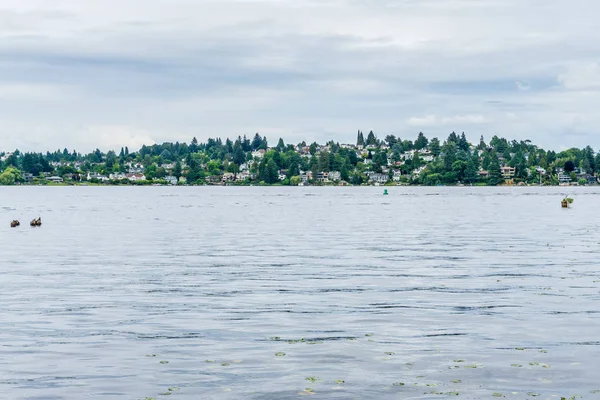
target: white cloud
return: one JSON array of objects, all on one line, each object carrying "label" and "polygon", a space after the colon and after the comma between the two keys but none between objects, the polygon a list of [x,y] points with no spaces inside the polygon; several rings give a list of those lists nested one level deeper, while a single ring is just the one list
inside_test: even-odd
[{"label": "white cloud", "polygon": [[518,90],[523,91],[527,91],[531,89],[531,85],[529,82],[525,82],[517,81],[515,84]]},{"label": "white cloud", "polygon": [[558,76],[558,81],[565,89],[572,90],[600,90],[600,62],[583,62],[574,64],[568,66],[566,71]]},{"label": "white cloud", "polygon": [[78,136],[80,137],[79,144],[85,148],[92,148],[96,147],[102,150],[116,149],[127,146],[131,149],[138,149],[143,145],[153,145],[155,142],[149,134],[134,127],[126,126],[102,125],[95,125],[84,128]]},{"label": "white cloud", "polygon": [[457,115],[453,116],[442,118],[442,123],[448,125],[463,125],[482,124],[488,122],[484,116],[480,115]]},{"label": "white cloud", "polygon": [[435,115],[425,115],[427,116],[419,117],[412,117],[408,119],[407,123],[411,126],[420,127],[424,127],[433,126],[437,125],[437,119]]}]

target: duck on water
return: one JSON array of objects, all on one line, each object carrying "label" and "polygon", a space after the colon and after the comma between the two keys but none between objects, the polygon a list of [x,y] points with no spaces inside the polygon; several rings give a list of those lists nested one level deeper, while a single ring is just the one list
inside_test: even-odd
[{"label": "duck on water", "polygon": [[42,225],[41,218],[40,216],[38,219],[35,219],[30,222],[30,225],[33,227],[38,227]]}]

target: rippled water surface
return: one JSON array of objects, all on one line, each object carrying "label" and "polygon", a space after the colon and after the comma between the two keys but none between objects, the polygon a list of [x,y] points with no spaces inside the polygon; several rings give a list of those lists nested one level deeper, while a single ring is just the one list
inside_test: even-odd
[{"label": "rippled water surface", "polygon": [[[144,399],[148,398],[193,399],[297,399],[305,395],[331,399],[511,398],[520,399],[600,398],[600,190],[591,188],[389,188],[389,197],[379,188],[0,188],[0,399]],[[571,210],[560,209],[561,196],[568,193],[576,198]],[[43,227],[29,228],[28,220],[41,215]],[[10,229],[9,222],[21,218],[21,228]]]}]

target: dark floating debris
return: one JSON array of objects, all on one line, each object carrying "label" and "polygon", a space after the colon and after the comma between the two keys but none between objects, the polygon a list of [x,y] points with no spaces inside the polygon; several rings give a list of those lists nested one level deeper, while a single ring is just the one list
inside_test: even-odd
[{"label": "dark floating debris", "polygon": [[12,229],[13,228],[20,226],[20,222],[17,220],[13,220],[10,225]]},{"label": "dark floating debris", "polygon": [[569,197],[570,196],[566,196],[562,199],[561,203],[561,207],[564,208],[569,208],[570,206],[573,202],[573,198]]},{"label": "dark floating debris", "polygon": [[30,222],[30,225],[33,227],[38,227],[42,225],[41,218],[40,216],[38,219],[35,219]]}]

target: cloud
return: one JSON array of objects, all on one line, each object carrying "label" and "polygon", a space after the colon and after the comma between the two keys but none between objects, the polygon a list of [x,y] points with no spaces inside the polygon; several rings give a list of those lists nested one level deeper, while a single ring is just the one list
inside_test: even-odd
[{"label": "cloud", "polygon": [[476,124],[482,124],[489,121],[482,115],[456,115],[439,118],[435,115],[427,115],[422,117],[412,117],[408,119],[408,125],[418,127],[426,127],[448,125],[453,125],[466,126]]},{"label": "cloud", "polygon": [[424,127],[437,125],[437,119],[435,115],[425,115],[427,116],[419,117],[412,117],[408,119],[408,125],[418,127]]},{"label": "cloud", "polygon": [[561,73],[558,77],[558,81],[566,90],[600,90],[600,62],[584,62],[576,64],[569,65],[564,73]]},{"label": "cloud", "polygon": [[[247,134],[262,130],[274,141],[280,134],[288,143],[306,139],[352,141],[357,129],[414,136],[420,129],[429,135],[447,136],[448,129],[463,130],[474,141],[480,134],[527,138],[548,148],[563,145],[565,132],[572,131],[573,115],[579,116],[578,132],[593,132],[600,122],[591,104],[597,104],[600,72],[596,55],[600,53],[596,18],[600,5],[583,0],[480,1],[470,0],[298,0],[145,0],[122,0],[110,9],[101,2],[66,0],[55,2],[4,0],[0,16],[0,116],[3,123],[0,150],[20,147],[39,150],[79,146],[82,152],[96,147],[134,145],[143,140],[178,140]],[[600,145],[600,136],[570,136],[570,145]]]},{"label": "cloud", "polygon": [[487,120],[484,116],[480,115],[454,115],[456,116],[446,117],[442,119],[442,123],[448,125],[463,125],[482,124],[487,122]]},{"label": "cloud", "polygon": [[526,82],[516,81],[515,84],[518,90],[523,91],[527,91],[531,89],[531,84],[528,82]]},{"label": "cloud", "polygon": [[81,139],[79,145],[86,148],[99,148],[105,151],[112,149],[116,149],[127,146],[132,149],[138,149],[144,145],[151,145],[155,143],[149,133],[141,131],[134,127],[109,125],[96,125],[87,127],[78,135]]}]

